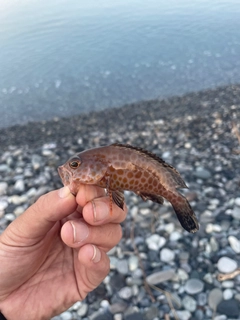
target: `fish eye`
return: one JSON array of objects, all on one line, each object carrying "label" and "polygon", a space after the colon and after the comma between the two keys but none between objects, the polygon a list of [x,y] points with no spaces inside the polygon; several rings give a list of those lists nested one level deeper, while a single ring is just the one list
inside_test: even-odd
[{"label": "fish eye", "polygon": [[80,166],[81,162],[79,158],[75,158],[71,159],[71,160],[69,164],[69,165],[72,169],[76,169]]}]

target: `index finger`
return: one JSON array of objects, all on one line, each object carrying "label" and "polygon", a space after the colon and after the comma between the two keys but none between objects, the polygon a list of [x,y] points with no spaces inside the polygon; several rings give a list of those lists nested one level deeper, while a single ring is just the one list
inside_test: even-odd
[{"label": "index finger", "polygon": [[96,186],[84,184],[81,184],[77,194],[76,196],[76,200],[78,204],[80,207],[84,207],[88,202],[96,198],[102,197],[105,196],[105,190],[102,188]]},{"label": "index finger", "polygon": [[[82,213],[83,217],[85,221],[92,225],[100,225],[110,223],[120,223],[124,221],[126,217],[127,213],[127,208],[125,204],[124,205],[123,210],[114,203],[113,202],[110,206],[110,200],[108,196],[104,196],[104,197],[97,198],[92,200],[84,206]],[[111,206],[112,210],[110,208]]]}]

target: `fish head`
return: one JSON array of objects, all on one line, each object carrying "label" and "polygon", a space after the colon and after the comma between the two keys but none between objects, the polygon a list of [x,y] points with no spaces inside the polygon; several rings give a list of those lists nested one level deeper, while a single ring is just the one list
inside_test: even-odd
[{"label": "fish head", "polygon": [[104,177],[107,170],[108,166],[107,164],[96,157],[89,157],[78,155],[74,155],[76,156],[71,157],[67,162],[58,168],[58,172],[64,185],[64,186],[68,186],[73,194],[77,194],[81,184],[88,184],[97,185]]}]

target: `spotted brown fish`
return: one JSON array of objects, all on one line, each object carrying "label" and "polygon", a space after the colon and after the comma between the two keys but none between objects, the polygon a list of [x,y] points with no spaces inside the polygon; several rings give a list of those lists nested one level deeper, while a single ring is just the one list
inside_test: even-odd
[{"label": "spotted brown fish", "polygon": [[73,194],[77,194],[80,184],[87,184],[95,185],[106,189],[110,198],[110,205],[114,201],[119,207],[123,209],[124,201],[124,190],[129,190],[134,192],[145,200],[151,200],[160,204],[163,204],[165,198],[171,203],[178,218],[183,228],[189,232],[195,233],[199,228],[197,219],[187,199],[177,191],[177,188],[188,188],[176,169],[151,152],[129,145],[118,144],[116,143],[111,145],[87,150],[80,153],[70,158],[64,165],[60,166],[58,170],[64,185],[68,185]]}]

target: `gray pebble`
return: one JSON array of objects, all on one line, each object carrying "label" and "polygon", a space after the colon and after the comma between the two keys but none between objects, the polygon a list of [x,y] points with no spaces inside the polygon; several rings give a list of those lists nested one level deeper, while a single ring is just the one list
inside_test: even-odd
[{"label": "gray pebble", "polygon": [[232,214],[233,218],[238,219],[236,220],[240,220],[240,207],[238,206],[234,206],[234,207],[231,214]]},{"label": "gray pebble", "polygon": [[197,297],[197,301],[199,306],[205,306],[207,303],[207,294],[204,292],[200,292],[202,293],[199,293]]},{"label": "gray pebble", "polygon": [[145,313],[145,319],[148,320],[152,320],[158,316],[159,311],[157,307],[153,306],[152,306],[148,308],[147,309],[144,313]]},{"label": "gray pebble", "polygon": [[194,173],[194,174],[197,178],[204,179],[208,179],[212,176],[210,171],[202,167],[198,167]]},{"label": "gray pebble", "polygon": [[6,172],[10,171],[10,169],[8,165],[4,164],[0,164],[0,172]]},{"label": "gray pebble", "polygon": [[118,262],[116,266],[117,269],[119,273],[124,275],[128,274],[129,271],[128,266],[128,261],[124,259],[122,260],[118,260]]},{"label": "gray pebble", "polygon": [[197,309],[195,313],[194,314],[194,320],[204,320],[204,313],[201,309]]},{"label": "gray pebble", "polygon": [[201,280],[197,279],[190,279],[186,282],[185,287],[185,291],[189,294],[196,294],[202,292],[204,287],[204,283]]},{"label": "gray pebble", "polygon": [[183,301],[182,299],[182,303],[185,309],[191,312],[194,312],[196,310],[197,304],[196,300],[190,296],[186,296],[188,295],[184,296]]},{"label": "gray pebble", "polygon": [[162,282],[172,279],[175,275],[175,271],[173,269],[169,269],[167,270],[161,271],[153,273],[148,276],[147,275],[146,281],[150,284],[155,285]]},{"label": "gray pebble", "polygon": [[217,307],[222,300],[223,299],[223,295],[221,290],[217,288],[215,288],[211,290],[208,297],[208,303],[211,309],[213,309],[214,311],[218,308]]}]

